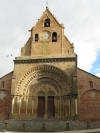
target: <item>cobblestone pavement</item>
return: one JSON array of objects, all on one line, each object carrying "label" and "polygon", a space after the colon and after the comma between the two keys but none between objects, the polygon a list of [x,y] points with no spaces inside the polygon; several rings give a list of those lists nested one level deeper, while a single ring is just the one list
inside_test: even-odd
[{"label": "cobblestone pavement", "polygon": [[[69,131],[55,132],[25,132],[28,133],[100,133],[100,128],[96,129],[83,130]],[[4,131],[6,130],[0,132],[1,133],[18,133],[14,131],[15,132],[11,131],[13,132],[9,131]],[[17,132],[20,133],[26,133],[24,132]]]}]

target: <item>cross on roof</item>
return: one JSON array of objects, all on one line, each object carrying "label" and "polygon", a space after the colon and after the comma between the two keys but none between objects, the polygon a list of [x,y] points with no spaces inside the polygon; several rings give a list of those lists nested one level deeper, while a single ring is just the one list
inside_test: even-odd
[{"label": "cross on roof", "polygon": [[46,7],[48,7],[48,0],[46,0],[46,4],[45,2]]}]

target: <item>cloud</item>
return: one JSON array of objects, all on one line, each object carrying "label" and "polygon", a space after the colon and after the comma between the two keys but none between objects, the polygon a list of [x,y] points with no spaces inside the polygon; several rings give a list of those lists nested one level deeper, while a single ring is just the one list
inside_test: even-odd
[{"label": "cloud", "polygon": [[[92,68],[97,67],[95,66],[93,67],[95,61],[97,60],[98,56],[97,56],[100,50],[100,19],[99,15],[100,11],[100,0],[79,0],[75,1],[71,0],[59,0],[52,0],[50,1],[49,2],[49,6],[50,10],[54,15],[60,23],[64,23],[65,29],[65,34],[68,38],[70,41],[74,43],[75,51],[78,55],[78,65],[80,68],[93,73]],[[0,26],[0,76],[7,73],[12,70],[13,70],[13,58],[20,55],[20,49],[25,43],[30,35],[31,34],[27,31],[30,30],[32,26],[33,27],[37,20],[42,14],[45,8],[45,5],[46,1],[44,0],[35,0],[37,1],[29,0],[19,0],[15,1],[11,0],[3,0],[0,5],[0,19],[1,17]],[[14,55],[11,57],[7,58],[6,56],[10,54],[10,53]]]},{"label": "cloud", "polygon": [[100,68],[98,68],[95,70],[96,72],[100,71]]},{"label": "cloud", "polygon": [[[100,25],[99,27],[100,19],[99,15],[100,9],[100,1],[96,0],[94,3],[93,0],[84,0],[84,1],[82,0],[81,3],[78,0],[79,4],[78,3],[74,5],[73,11],[74,13],[71,13],[72,18],[71,19],[68,25],[70,26],[65,30],[67,36],[67,33],[71,41],[73,41],[75,47],[75,51],[78,55],[78,66],[83,69],[87,71],[92,72],[92,68],[94,63],[97,59],[98,56],[97,56],[100,50],[100,37],[99,39],[100,33]],[[73,14],[75,13],[75,15]]]},{"label": "cloud", "polygon": [[75,52],[78,53],[78,65],[81,69],[82,68],[87,71],[91,70],[93,62],[96,60],[97,56],[96,48],[92,46],[91,48],[89,44],[88,46],[88,43],[84,41],[78,41],[76,45],[75,46]]},{"label": "cloud", "polygon": [[12,71],[13,71],[13,66],[14,68],[13,62],[13,58],[9,55],[5,55],[7,56],[2,56],[2,60],[0,57],[0,64],[3,64],[1,65],[0,66],[0,75],[1,77]]}]

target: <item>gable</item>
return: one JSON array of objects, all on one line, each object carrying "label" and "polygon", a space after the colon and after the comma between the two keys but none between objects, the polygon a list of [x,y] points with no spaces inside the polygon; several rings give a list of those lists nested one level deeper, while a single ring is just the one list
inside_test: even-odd
[{"label": "gable", "polygon": [[47,7],[45,11],[38,21],[34,27],[35,28],[39,28],[44,26],[44,23],[46,19],[50,19],[50,26],[51,28],[55,26],[62,27],[61,25],[56,19],[53,15],[49,10]]},{"label": "gable", "polygon": [[73,44],[70,43],[70,42],[64,34],[64,26],[57,21],[56,19],[49,10],[47,7],[46,9],[43,13],[43,14],[37,22],[35,26],[32,28],[31,33],[30,39],[28,40],[26,44],[21,50],[21,56],[25,56],[44,57],[56,57],[74,55],[74,49]]}]

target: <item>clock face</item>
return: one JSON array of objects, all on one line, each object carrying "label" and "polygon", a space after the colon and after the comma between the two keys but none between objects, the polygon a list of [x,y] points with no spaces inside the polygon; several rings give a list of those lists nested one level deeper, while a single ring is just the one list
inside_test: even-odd
[{"label": "clock face", "polygon": [[50,32],[48,31],[44,31],[43,34],[43,39],[49,39],[50,36]]}]

